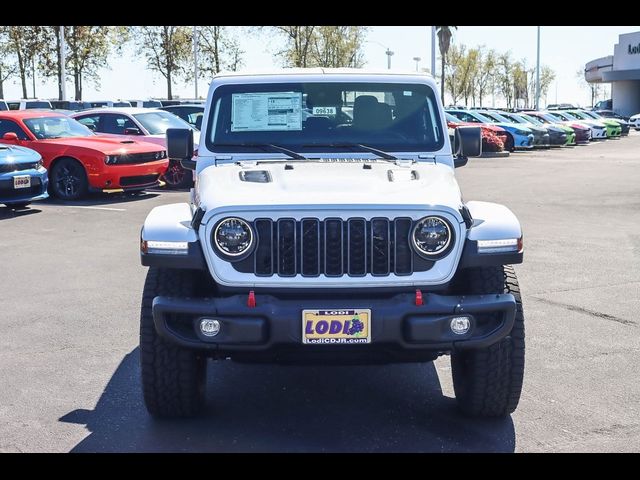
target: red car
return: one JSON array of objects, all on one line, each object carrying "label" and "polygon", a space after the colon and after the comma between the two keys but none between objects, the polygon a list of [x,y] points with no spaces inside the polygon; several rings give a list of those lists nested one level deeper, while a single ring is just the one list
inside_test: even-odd
[{"label": "red car", "polygon": [[90,129],[71,118],[54,112],[27,110],[21,111],[0,111],[0,143],[18,145],[30,148],[41,154],[44,164],[49,171],[49,190],[52,195],[65,200],[74,200],[82,197],[89,191],[100,191],[108,193],[139,190],[160,185],[159,177],[166,172],[169,162],[165,148],[149,143],[96,135]]},{"label": "red car", "polygon": [[481,128],[482,142],[482,148],[483,152],[500,152],[504,150],[504,146],[508,136],[505,130],[497,125],[485,124],[478,125],[477,123],[463,122],[451,114],[445,113],[447,124],[448,127],[454,129],[461,125],[480,126]]}]

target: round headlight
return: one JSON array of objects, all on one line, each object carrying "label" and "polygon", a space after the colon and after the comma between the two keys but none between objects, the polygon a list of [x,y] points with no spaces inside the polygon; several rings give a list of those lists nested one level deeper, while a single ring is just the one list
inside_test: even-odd
[{"label": "round headlight", "polygon": [[422,219],[415,225],[412,236],[413,244],[418,254],[431,257],[439,254],[446,250],[450,243],[452,234],[451,229],[448,223],[440,217],[430,216]]},{"label": "round headlight", "polygon": [[214,241],[216,246],[222,254],[229,256],[236,257],[248,252],[252,245],[253,241],[253,233],[249,224],[242,219],[233,217],[234,218],[227,218],[219,222],[214,232]]}]

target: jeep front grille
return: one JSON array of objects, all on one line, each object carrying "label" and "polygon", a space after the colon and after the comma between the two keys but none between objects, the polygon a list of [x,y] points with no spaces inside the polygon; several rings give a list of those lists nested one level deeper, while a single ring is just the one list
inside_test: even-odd
[{"label": "jeep front grille", "polygon": [[413,253],[410,243],[410,234],[413,223],[410,218],[400,217],[395,219],[375,218],[368,220],[361,218],[350,218],[346,220],[338,218],[304,218],[300,220],[285,218],[275,220],[259,218],[252,222],[258,242],[252,254],[244,260],[232,264],[236,270],[261,276],[293,277],[298,274],[307,277],[316,277],[322,275],[329,277],[375,275],[373,276],[409,275],[415,271],[425,271],[432,267],[433,262],[422,259]]}]

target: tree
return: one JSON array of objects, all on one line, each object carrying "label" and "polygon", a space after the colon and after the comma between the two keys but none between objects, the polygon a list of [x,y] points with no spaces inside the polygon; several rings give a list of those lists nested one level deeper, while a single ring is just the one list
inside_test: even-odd
[{"label": "tree", "polygon": [[271,29],[281,36],[285,37],[286,45],[284,49],[276,53],[276,56],[284,57],[284,66],[301,67],[307,67],[309,62],[311,50],[314,38],[315,26],[272,26]]},{"label": "tree", "polygon": [[446,56],[449,50],[453,33],[451,29],[457,29],[457,26],[436,26],[436,29],[439,41],[439,48],[441,56],[441,99],[444,104],[445,73]]},{"label": "tree", "polygon": [[480,46],[478,49],[478,69],[475,78],[475,91],[479,101],[479,106],[483,107],[483,97],[490,92],[493,91],[495,78],[496,60],[497,55],[494,50],[488,50],[485,54],[484,46]]},{"label": "tree", "polygon": [[360,67],[364,65],[364,56],[362,50],[362,46],[367,29],[366,27],[358,26],[320,26],[315,28],[312,38],[312,42],[310,66],[331,67]]},{"label": "tree", "polygon": [[8,33],[8,27],[2,26],[4,27],[0,27],[0,99],[4,97],[4,89],[3,91],[4,82],[14,74],[17,67],[11,63],[10,47]]},{"label": "tree", "polygon": [[556,78],[555,72],[550,67],[546,65],[542,65],[540,72],[540,96],[546,98],[548,93],[548,89]]},{"label": "tree", "polygon": [[513,61],[512,63],[510,52],[506,52],[498,56],[496,66],[496,91],[502,95],[506,102],[507,108],[511,108],[514,96],[513,85]]},{"label": "tree", "polygon": [[167,98],[172,100],[172,85],[174,80],[187,76],[187,66],[192,58],[192,37],[190,28],[183,26],[142,26],[133,28],[137,44],[140,49],[139,53],[145,57],[150,69],[159,73],[167,80]]},{"label": "tree", "polygon": [[39,54],[41,53],[44,42],[43,27],[37,26],[9,26],[5,27],[8,41],[7,48],[10,53],[15,56],[16,66],[21,79],[22,93],[23,98],[28,98],[26,79],[32,75],[31,68]]},{"label": "tree", "polygon": [[198,34],[198,38],[199,72],[204,76],[212,76],[224,70],[236,70],[243,64],[242,57],[245,52],[240,48],[238,39],[230,33],[229,27],[221,26],[197,26]]},{"label": "tree", "polygon": [[466,46],[464,45],[458,46],[452,45],[448,53],[448,58],[446,66],[446,73],[448,74],[442,77],[445,78],[445,87],[448,91],[451,97],[451,101],[453,105],[457,104],[459,98],[462,97],[464,88],[464,83],[462,75],[458,75],[458,71],[462,72],[463,66],[466,60]]}]

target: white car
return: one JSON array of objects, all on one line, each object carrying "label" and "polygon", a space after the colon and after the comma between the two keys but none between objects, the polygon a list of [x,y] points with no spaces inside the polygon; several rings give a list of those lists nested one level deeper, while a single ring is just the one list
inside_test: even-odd
[{"label": "white car", "polygon": [[[112,108],[97,108],[76,113],[71,116],[95,132],[110,135],[125,135],[140,140],[140,139],[166,147],[166,138],[165,133],[168,128],[191,128],[194,132],[194,141],[197,146],[199,139],[199,132],[193,128],[185,121],[168,112],[156,109],[129,107],[116,107]],[[192,185],[193,177],[191,172],[183,168],[179,162],[171,161],[168,169],[164,176],[165,182],[172,188],[186,188]]]},{"label": "white car", "polygon": [[52,105],[49,100],[35,99],[22,99],[10,101],[12,100],[6,102],[10,110],[40,109],[52,109]]},{"label": "white car", "polygon": [[[502,204],[463,200],[454,170],[481,153],[481,127],[463,126],[456,128],[452,147],[437,86],[432,76],[415,73],[319,68],[256,74],[237,72],[215,76],[210,84],[198,153],[194,152],[191,128],[167,130],[168,155],[197,172],[197,182],[188,201],[155,207],[146,218],[140,237],[141,264],[149,267],[142,297],[140,337],[141,377],[146,408],[155,416],[194,416],[205,403],[207,357],[251,362],[340,363],[428,362],[450,353],[455,396],[463,413],[483,417],[506,416],[515,410],[521,393],[525,361],[524,315],[513,264],[523,262],[522,228],[515,215]],[[384,372],[374,367],[367,371],[371,382]],[[344,105],[352,107],[353,117],[342,114]]]},{"label": "white car", "polygon": [[593,120],[585,120],[575,117],[567,112],[560,110],[549,110],[547,113],[570,126],[573,123],[589,128],[591,133],[591,140],[607,139],[607,137],[605,124],[599,121]]},{"label": "white car", "polygon": [[636,130],[640,130],[640,114],[636,114],[636,115],[631,116],[629,120],[630,127],[635,129]]}]

